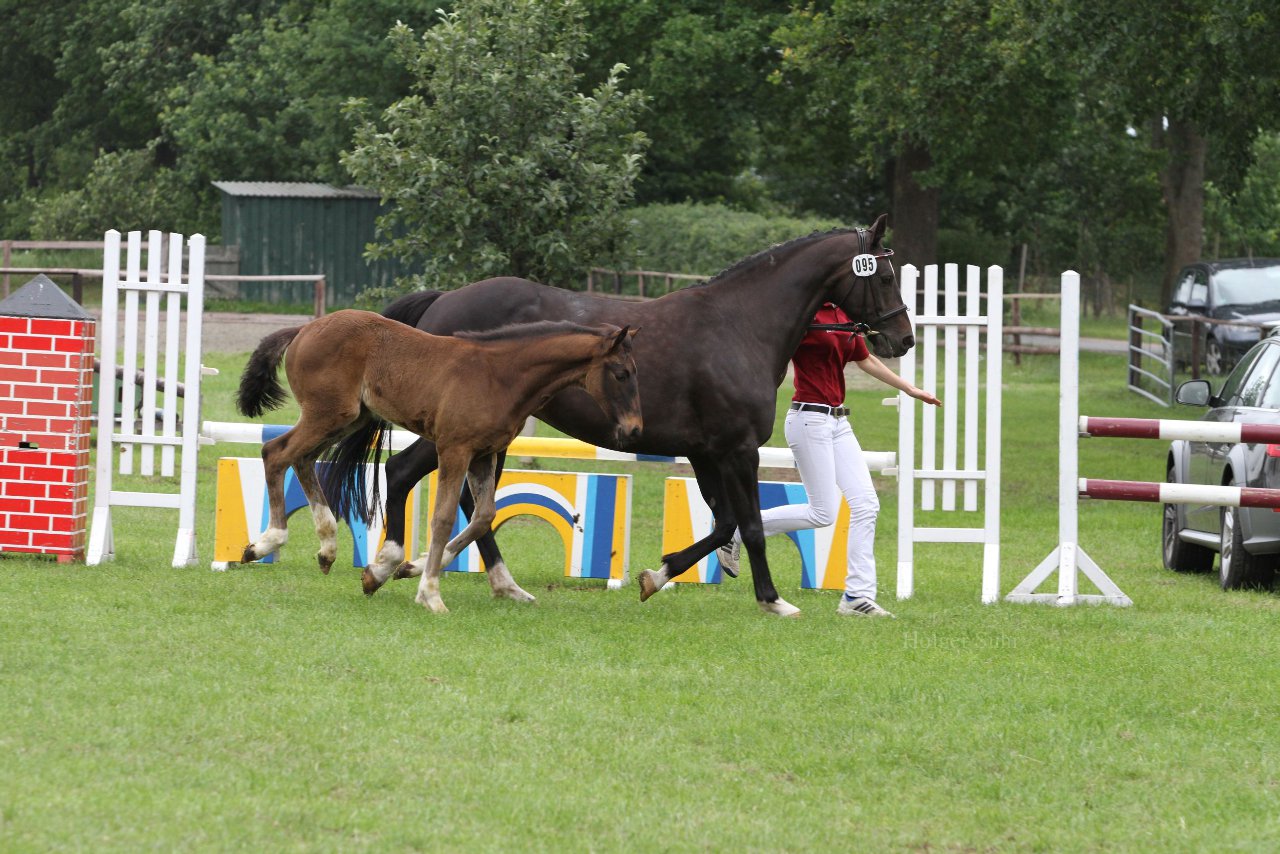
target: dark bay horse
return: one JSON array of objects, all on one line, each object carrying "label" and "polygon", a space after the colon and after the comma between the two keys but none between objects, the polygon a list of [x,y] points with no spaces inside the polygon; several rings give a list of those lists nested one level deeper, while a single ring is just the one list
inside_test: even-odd
[{"label": "dark bay horse", "polygon": [[[431,547],[415,601],[434,612],[447,612],[438,588],[441,568],[492,525],[498,459],[531,413],[571,386],[581,391],[614,443],[636,442],[642,427],[631,330],[611,325],[586,326],[566,321],[534,323],[448,337],[427,334],[371,312],[347,310],[266,336],[253,353],[241,377],[237,403],[241,413],[254,418],[282,403],[286,393],[277,376],[281,360],[301,414],[296,426],[262,446],[270,513],[269,526],[258,541],[245,547],[242,561],[251,562],[276,551],[287,539],[283,486],[285,471],[292,466],[311,507],[321,547],[316,559],[327,574],[336,554],[336,519],[326,499],[326,491],[338,507],[363,502],[363,462],[378,455],[391,421],[433,442],[438,454],[440,494],[433,517]],[[469,482],[476,508],[466,529],[446,546],[464,478]],[[322,487],[313,468],[319,455],[348,435],[359,435],[363,444],[333,456]],[[496,595],[529,599],[504,569],[489,578]],[[395,566],[366,568],[361,581],[367,595],[380,587]]]},{"label": "dark bay horse", "polygon": [[[634,301],[569,291],[514,278],[489,279],[451,292],[419,292],[399,299],[383,311],[384,315],[439,335],[514,322],[552,318],[644,326],[635,348],[645,429],[640,438],[617,441],[608,422],[585,394],[571,389],[552,398],[534,415],[565,433],[593,444],[630,452],[689,457],[705,500],[715,513],[712,534],[681,551],[665,555],[660,570],[639,576],[642,600],[729,539],[738,523],[751,565],[756,599],[765,612],[788,616],[799,611],[778,597],[766,562],[757,486],[758,448],[768,440],[773,428],[777,392],[790,358],[818,307],[826,300],[838,304],[854,320],[870,324],[869,344],[879,357],[898,357],[915,344],[911,326],[883,240],[886,219],[883,215],[868,229],[843,229],[799,238],[748,257],[707,282],[648,301]],[[428,442],[418,442],[389,460],[386,541],[376,560],[385,565],[403,558],[404,501],[410,489],[436,466],[437,453]],[[486,566],[506,568],[491,535],[478,542]],[[399,568],[396,578],[421,572],[421,560]],[[855,274],[853,259],[862,256]]]}]

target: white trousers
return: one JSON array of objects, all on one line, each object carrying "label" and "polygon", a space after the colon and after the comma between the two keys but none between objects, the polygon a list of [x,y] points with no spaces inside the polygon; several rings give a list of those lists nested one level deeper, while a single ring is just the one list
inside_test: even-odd
[{"label": "white trousers", "polygon": [[828,526],[834,524],[842,494],[851,509],[847,548],[848,558],[845,592],[849,597],[862,596],[875,599],[877,587],[874,543],[879,504],[866,459],[847,419],[816,412],[789,410],[785,422],[785,435],[807,494],[808,503],[781,506],[761,512],[765,536],[798,530]]}]

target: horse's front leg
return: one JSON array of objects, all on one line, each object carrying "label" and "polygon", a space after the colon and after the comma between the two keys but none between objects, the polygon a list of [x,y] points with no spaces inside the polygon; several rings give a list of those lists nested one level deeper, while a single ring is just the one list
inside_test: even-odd
[{"label": "horse's front leg", "polygon": [[415,601],[434,613],[448,613],[441,597],[439,585],[447,539],[457,513],[458,499],[462,483],[470,461],[466,452],[447,454],[441,454],[437,484],[437,498],[431,522],[431,541],[428,550],[426,568],[420,579]]},{"label": "horse's front leg", "polygon": [[759,498],[758,471],[759,455],[757,450],[753,449],[748,453],[736,455],[725,459],[722,472],[727,497],[738,521],[738,525],[750,563],[757,602],[764,613],[785,617],[798,616],[801,610],[781,598],[774,587],[767,561]]},{"label": "horse's front leg", "polygon": [[[475,541],[492,585],[496,584],[504,590],[510,587],[516,587],[491,530],[479,536]],[[406,578],[420,577],[425,569],[427,560],[425,553],[416,560],[401,563],[391,577],[395,580]],[[465,517],[469,520],[475,512],[475,502],[470,485],[464,482],[459,505]],[[495,482],[500,478],[505,459],[505,451],[497,455]],[[517,594],[510,597],[524,601],[523,597]],[[505,593],[499,594],[495,587],[495,595],[508,595]],[[532,601],[532,596],[520,591]],[[504,583],[504,578],[509,584]]]},{"label": "horse's front leg", "polygon": [[[726,456],[720,460],[721,482],[750,561],[757,602],[764,612],[779,616],[797,616],[800,610],[779,597],[773,584],[766,557],[763,528],[760,514],[758,480],[757,476],[759,455],[757,450]],[[673,562],[675,558],[715,541],[717,546],[727,541],[723,527],[728,526],[728,535],[732,534],[732,519],[717,516],[716,530],[708,537],[680,553],[668,557],[660,573],[645,571],[640,577],[642,599],[652,595],[667,580],[679,572],[668,574],[670,567],[682,572],[684,568]]]},{"label": "horse's front leg", "polygon": [[735,516],[724,495],[718,463],[707,458],[691,458],[700,489],[714,515],[714,524],[711,533],[682,550],[664,555],[659,570],[642,572],[638,579],[642,601],[646,600],[670,581],[687,570],[714,550],[729,542],[736,527]]}]

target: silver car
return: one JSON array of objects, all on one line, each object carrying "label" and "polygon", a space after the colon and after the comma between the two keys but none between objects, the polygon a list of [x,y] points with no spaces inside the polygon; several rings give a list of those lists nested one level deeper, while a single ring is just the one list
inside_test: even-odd
[{"label": "silver car", "polygon": [[[1164,505],[1162,548],[1164,566],[1180,572],[1203,572],[1212,569],[1215,552],[1219,554],[1220,581],[1223,589],[1272,585],[1280,558],[1280,512],[1267,508],[1242,508],[1204,504]],[[1276,331],[1248,350],[1236,365],[1215,396],[1207,380],[1190,380],[1179,387],[1175,396],[1179,403],[1210,407],[1203,421],[1226,423],[1280,424],[1280,331]],[[1171,443],[1167,466],[1167,482],[1280,489],[1280,444],[1207,442],[1178,440]]]}]

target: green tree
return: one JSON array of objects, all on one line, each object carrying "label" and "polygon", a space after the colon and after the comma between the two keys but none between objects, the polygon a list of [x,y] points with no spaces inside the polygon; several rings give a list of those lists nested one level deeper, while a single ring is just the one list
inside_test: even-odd
[{"label": "green tree", "polygon": [[1200,258],[1203,247],[1205,182],[1216,173],[1227,188],[1237,187],[1249,164],[1252,142],[1261,129],[1276,128],[1280,118],[1280,57],[1273,48],[1280,36],[1280,12],[1270,0],[1235,0],[1229,4],[1205,0],[1178,0],[1157,4],[1136,0],[1095,3],[1082,0],[1027,0],[1034,9],[1036,43],[1072,46],[1064,62],[1078,82],[1080,92],[1124,116],[1162,157],[1159,177],[1166,217],[1164,263],[1161,302],[1166,303],[1178,268]]},{"label": "green tree", "polygon": [[789,11],[789,0],[739,0],[730,4],[719,0],[583,0],[591,35],[590,55],[584,68],[588,80],[604,80],[618,61],[629,66],[627,85],[644,91],[650,105],[638,125],[652,141],[637,189],[639,203],[699,201],[724,201],[740,207],[758,207],[769,188],[757,177],[761,146],[776,113],[788,107],[780,92],[767,81],[781,58],[770,37]]},{"label": "green tree", "polygon": [[1206,239],[1209,251],[1214,257],[1243,256],[1280,256],[1280,134],[1270,132],[1259,135],[1253,145],[1251,164],[1235,193],[1228,193],[1215,183],[1206,185]]},{"label": "green tree", "polygon": [[1035,163],[1051,154],[1055,130],[1064,119],[1063,106],[1071,104],[1059,86],[1042,72],[1020,22],[1023,11],[1017,0],[837,0],[797,8],[776,36],[785,49],[784,69],[776,81],[805,97],[808,122],[847,130],[839,150],[825,152],[829,159],[859,162],[870,172],[886,171],[890,190],[894,248],[906,263],[924,264],[937,261],[937,239],[944,188],[955,194],[1002,182],[1022,165]]},{"label": "green tree", "polygon": [[[0,81],[8,94],[0,105],[0,233],[18,237],[32,230],[77,229],[51,236],[92,237],[102,222],[112,222],[113,209],[148,212],[150,226],[217,233],[217,204],[212,179],[349,181],[339,155],[349,145],[355,122],[341,107],[354,96],[387,102],[407,92],[409,76],[386,48],[386,32],[397,20],[428,21],[421,4],[410,0],[328,0],[314,4],[279,0],[181,0],[158,4],[142,0],[28,3],[0,0],[8,27],[0,30]],[[132,179],[135,199],[111,200]]]},{"label": "green tree", "polygon": [[422,269],[407,285],[450,288],[493,275],[518,275],[563,286],[577,280],[592,263],[616,263],[627,231],[625,208],[632,198],[646,140],[634,127],[643,94],[619,91],[620,65],[588,95],[578,91],[587,40],[581,9],[573,2],[466,0],[420,37],[402,23],[391,32],[392,47],[413,76],[415,93],[392,104],[382,113],[381,124],[368,120],[358,127],[353,150],[342,159],[358,182],[381,191],[390,208],[378,223],[384,242],[370,248],[372,257],[394,256]]}]

